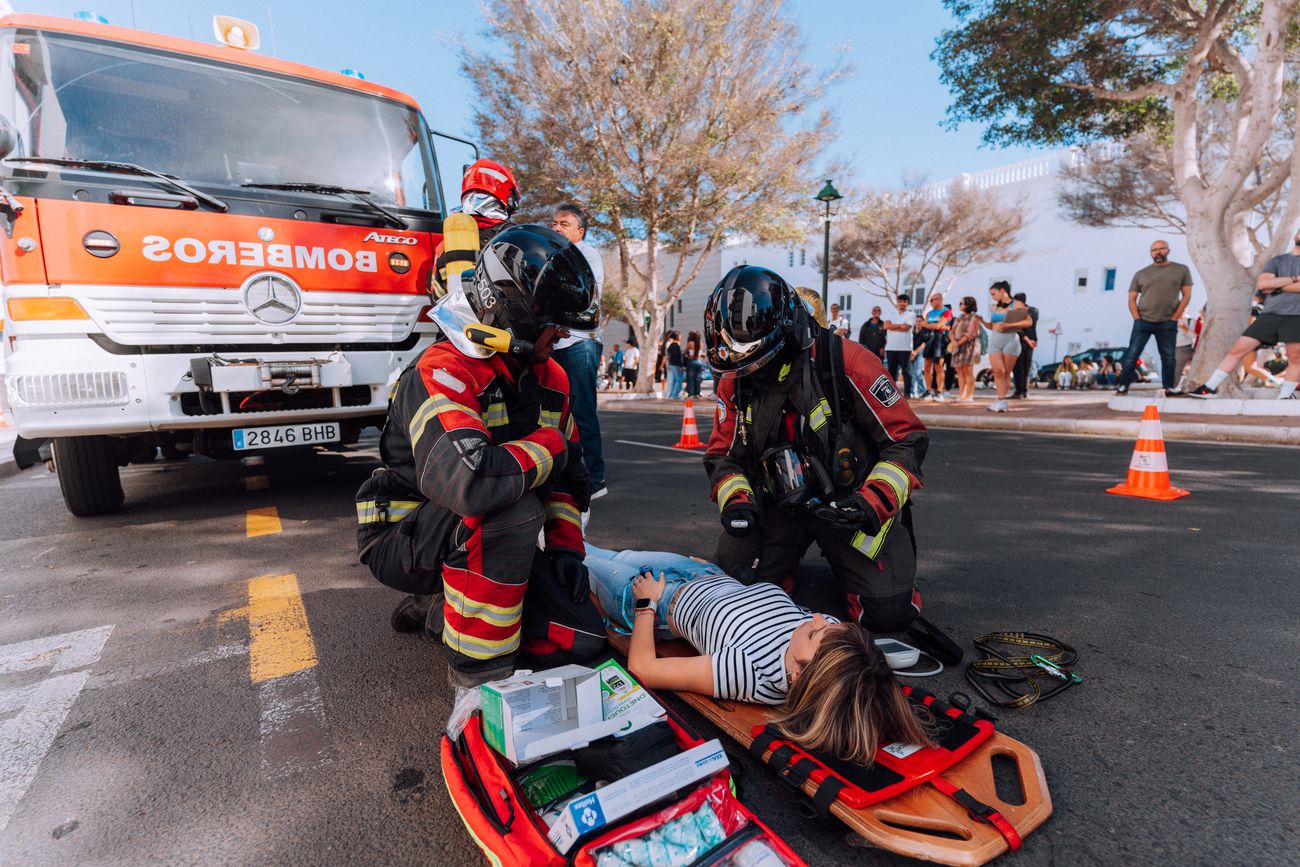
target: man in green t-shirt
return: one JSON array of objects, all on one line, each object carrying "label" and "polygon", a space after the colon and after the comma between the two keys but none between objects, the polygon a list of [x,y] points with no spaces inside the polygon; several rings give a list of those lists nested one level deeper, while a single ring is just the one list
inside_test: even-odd
[{"label": "man in green t-shirt", "polygon": [[1182,396],[1183,392],[1177,389],[1176,351],[1177,325],[1190,301],[1192,284],[1190,269],[1186,265],[1168,261],[1170,248],[1165,240],[1156,240],[1149,250],[1154,263],[1133,275],[1128,294],[1129,309],[1134,320],[1129,345],[1124,358],[1116,394],[1126,394],[1134,377],[1136,364],[1149,339],[1154,335],[1161,362],[1162,382],[1167,396]]}]

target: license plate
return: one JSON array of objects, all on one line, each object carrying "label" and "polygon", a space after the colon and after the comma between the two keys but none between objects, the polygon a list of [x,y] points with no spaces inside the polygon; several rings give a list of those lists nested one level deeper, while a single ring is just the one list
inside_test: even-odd
[{"label": "license plate", "polygon": [[245,450],[307,445],[337,441],[341,440],[339,423],[335,422],[304,424],[238,429],[232,430],[234,450]]}]

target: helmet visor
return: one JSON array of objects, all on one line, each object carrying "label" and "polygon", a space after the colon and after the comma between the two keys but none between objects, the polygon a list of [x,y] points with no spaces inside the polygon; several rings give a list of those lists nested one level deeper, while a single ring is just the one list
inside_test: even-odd
[{"label": "helmet visor", "polygon": [[549,321],[561,327],[578,330],[593,330],[598,322],[598,300],[593,272],[582,251],[574,245],[570,244],[551,256],[536,277],[537,294],[541,315]]},{"label": "helmet visor", "polygon": [[462,211],[467,214],[492,219],[507,220],[510,214],[505,204],[495,197],[488,193],[476,190],[468,192],[462,195]]}]

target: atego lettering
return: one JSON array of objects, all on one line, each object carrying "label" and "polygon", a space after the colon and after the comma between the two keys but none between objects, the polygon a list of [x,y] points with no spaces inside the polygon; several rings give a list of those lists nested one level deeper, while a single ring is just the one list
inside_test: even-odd
[{"label": "atego lettering", "polygon": [[377,271],[377,257],[374,251],[353,251],[343,248],[279,244],[263,244],[259,242],[220,240],[203,241],[192,238],[181,238],[174,241],[163,236],[151,235],[143,238],[142,255],[147,259],[157,262],[175,260],[191,264],[204,263],[210,265],[237,265],[257,268],[266,267],[321,270],[372,272]]}]

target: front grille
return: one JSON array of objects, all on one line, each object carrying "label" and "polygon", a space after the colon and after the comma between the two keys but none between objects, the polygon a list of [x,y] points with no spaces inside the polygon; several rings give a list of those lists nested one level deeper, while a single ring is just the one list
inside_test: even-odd
[{"label": "front grille", "polygon": [[[278,389],[254,392],[229,392],[230,413],[249,414],[295,410],[309,410],[331,408],[336,406],[349,407],[369,405],[371,401],[371,388],[367,385],[354,385],[339,388],[339,404],[333,402],[333,389],[323,388],[303,389],[294,394],[287,394]],[[179,395],[182,412],[188,416],[217,415],[224,413],[220,394],[209,392],[187,392]]]},{"label": "front grille", "polygon": [[394,343],[410,336],[421,308],[429,303],[426,295],[370,294],[316,291],[304,292],[301,311],[293,321],[274,326],[256,320],[245,307],[238,288],[178,288],[165,290],[146,286],[84,286],[65,288],[78,299],[91,318],[113,342],[133,346],[156,345],[190,345],[347,344],[363,342]]},{"label": "front grille", "polygon": [[7,376],[5,380],[10,404],[16,407],[47,408],[111,407],[125,405],[129,400],[129,391],[126,373],[118,371],[54,374],[24,374]]}]

